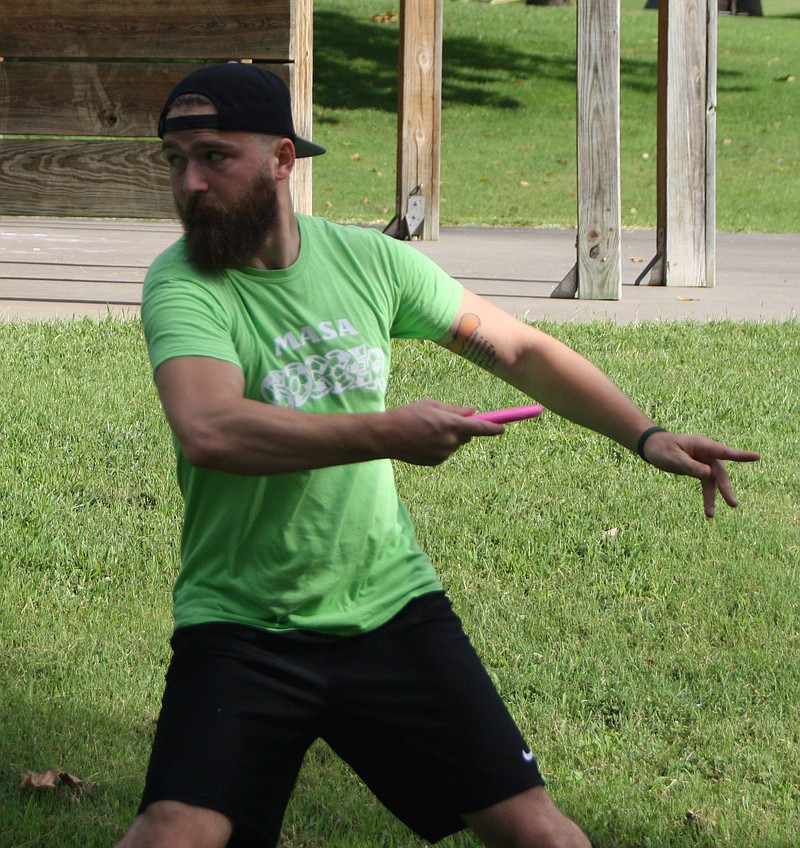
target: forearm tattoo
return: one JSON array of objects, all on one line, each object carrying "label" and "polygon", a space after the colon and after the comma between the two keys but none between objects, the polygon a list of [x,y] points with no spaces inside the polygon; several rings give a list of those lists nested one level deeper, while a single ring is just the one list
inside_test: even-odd
[{"label": "forearm tattoo", "polygon": [[496,349],[494,345],[480,333],[481,322],[479,316],[473,313],[465,313],[460,319],[456,329],[446,347],[477,365],[491,372],[494,370],[497,360]]}]

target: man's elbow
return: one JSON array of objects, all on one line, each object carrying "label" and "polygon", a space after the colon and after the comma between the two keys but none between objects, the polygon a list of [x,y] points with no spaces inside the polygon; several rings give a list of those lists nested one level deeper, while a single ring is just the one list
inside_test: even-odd
[{"label": "man's elbow", "polygon": [[200,426],[193,426],[178,434],[178,440],[182,452],[189,463],[195,467],[216,470],[223,470],[229,465],[230,448],[227,440],[219,432]]}]

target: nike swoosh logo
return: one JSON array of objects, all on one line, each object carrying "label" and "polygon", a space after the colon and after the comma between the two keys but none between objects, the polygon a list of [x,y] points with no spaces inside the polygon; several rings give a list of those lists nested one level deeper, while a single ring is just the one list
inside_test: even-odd
[{"label": "nike swoosh logo", "polygon": [[527,762],[533,762],[535,755],[529,750],[523,750],[522,755],[523,759]]}]

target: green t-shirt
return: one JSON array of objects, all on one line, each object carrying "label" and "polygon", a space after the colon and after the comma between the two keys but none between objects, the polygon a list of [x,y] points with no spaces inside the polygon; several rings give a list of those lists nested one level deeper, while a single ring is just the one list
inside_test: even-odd
[{"label": "green t-shirt", "polygon": [[[288,269],[231,271],[213,280],[198,274],[186,260],[182,239],[161,254],[149,269],[144,286],[142,313],[152,369],[168,359],[185,355],[206,356],[232,362],[245,373],[245,397],[315,413],[382,412],[390,365],[391,337],[438,339],[448,330],[461,301],[462,287],[417,250],[371,229],[339,226],[323,219],[297,215],[302,243],[297,261]],[[381,460],[275,476],[241,476],[191,466],[176,443],[178,481],[185,503],[181,550],[182,567],[173,591],[176,627],[211,621],[237,622],[271,630],[308,629],[336,635],[369,631],[387,621],[411,599],[440,587],[430,559],[419,549],[411,522],[397,495],[391,461]]]}]

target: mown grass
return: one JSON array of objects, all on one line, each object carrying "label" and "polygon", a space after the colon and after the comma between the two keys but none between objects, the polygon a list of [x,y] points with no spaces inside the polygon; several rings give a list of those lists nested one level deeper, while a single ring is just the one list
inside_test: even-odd
[{"label": "mown grass", "polygon": [[[536,751],[556,799],[605,846],[790,848],[800,830],[798,583],[800,555],[800,406],[795,387],[800,361],[798,322],[775,324],[595,324],[542,325],[598,363],[662,424],[708,432],[722,440],[763,451],[761,464],[732,469],[741,507],[706,521],[694,481],[666,477],[606,440],[549,415],[510,427],[501,439],[475,440],[440,469],[397,466],[398,484],[440,573],[493,677]],[[170,628],[170,588],[176,572],[181,506],[174,479],[170,440],[148,371],[139,322],[110,320],[1,325],[0,372],[4,389],[0,458],[0,722],[0,843],[6,848],[98,848],[112,844],[135,812],[161,690]],[[289,809],[282,845],[351,848],[374,845],[408,848],[422,845],[391,817],[321,743],[312,750]],[[491,408],[520,401],[516,392],[432,346],[406,342],[396,345],[391,404],[429,396]],[[20,788],[21,772],[60,767],[88,781],[85,793]],[[443,845],[475,846],[473,838],[461,834]]]},{"label": "mown grass", "polygon": [[[576,222],[575,83],[576,9],[448,0],[444,3],[443,92],[440,219],[443,224],[467,224],[574,227]],[[719,16],[717,147],[717,223],[721,231],[797,232],[800,228],[800,208],[795,200],[800,190],[800,81],[800,52],[800,14],[792,0],[769,0],[763,18]],[[394,213],[395,187],[398,25],[372,22],[373,14],[399,10],[398,0],[377,5],[369,0],[316,0],[315,11],[314,137],[330,151],[314,163],[314,212],[339,220],[387,223]],[[656,129],[657,13],[644,9],[644,0],[622,0],[621,51],[621,158],[623,226],[653,228],[656,221]]]}]

